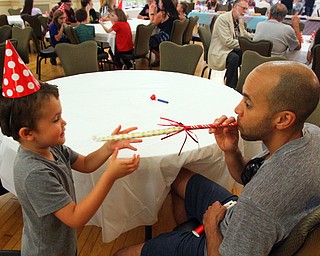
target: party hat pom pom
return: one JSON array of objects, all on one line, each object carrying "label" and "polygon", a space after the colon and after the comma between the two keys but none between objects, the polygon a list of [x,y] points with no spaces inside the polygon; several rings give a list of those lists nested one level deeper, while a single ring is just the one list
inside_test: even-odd
[{"label": "party hat pom pom", "polygon": [[2,86],[2,95],[7,98],[18,98],[32,94],[40,89],[40,85],[38,81],[34,77],[23,61],[18,54],[12,44],[8,39],[6,42],[6,47],[4,59],[3,79]]}]

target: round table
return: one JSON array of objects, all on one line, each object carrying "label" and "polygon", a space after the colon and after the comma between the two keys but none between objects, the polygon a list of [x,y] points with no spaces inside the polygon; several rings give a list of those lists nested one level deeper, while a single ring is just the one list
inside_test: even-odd
[{"label": "round table", "polygon": [[[109,135],[120,124],[124,127],[138,126],[139,131],[144,131],[161,128],[158,124],[163,122],[160,117],[170,118],[188,125],[212,123],[215,118],[225,114],[229,116],[234,114],[234,108],[240,101],[242,97],[238,92],[226,86],[204,78],[176,73],[144,70],[130,71],[111,71],[92,73],[61,78],[49,82],[58,85],[63,111],[62,115],[66,122],[66,145],[82,154],[87,154],[100,147],[103,142],[95,142],[91,137]],[[188,138],[180,156],[178,154],[185,137],[184,132],[161,141],[161,136],[156,136],[143,139],[143,143],[136,145],[139,151],[121,150],[118,157],[131,157],[134,152],[141,155],[140,167],[132,174],[116,181],[102,205],[89,223],[102,227],[102,236],[104,242],[112,241],[122,233],[140,225],[153,225],[157,220],[157,214],[170,190],[170,186],[183,166],[192,170],[203,174],[230,189],[236,184],[227,171],[224,159],[224,155],[216,144],[213,135],[208,134],[208,130],[197,130],[193,132],[198,138],[199,144]],[[1,158],[10,160],[0,162],[0,174],[4,181],[4,186],[13,185],[12,176],[12,162],[15,156],[16,144],[8,138],[4,137],[0,146]],[[106,168],[107,163],[90,175],[73,172],[78,202],[90,192]],[[261,144],[246,144],[241,140],[239,144],[241,150],[250,149],[254,155],[261,150]],[[149,99],[152,94],[161,99],[168,101],[168,104]]]}]

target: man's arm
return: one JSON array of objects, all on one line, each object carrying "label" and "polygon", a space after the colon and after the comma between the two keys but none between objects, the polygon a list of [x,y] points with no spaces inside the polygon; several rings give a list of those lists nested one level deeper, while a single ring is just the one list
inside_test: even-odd
[{"label": "man's arm", "polygon": [[296,50],[300,50],[301,48],[302,39],[300,30],[299,26],[300,22],[300,18],[298,17],[297,12],[296,14],[292,16],[292,26],[295,32],[296,37],[299,43],[298,46],[294,49]]}]

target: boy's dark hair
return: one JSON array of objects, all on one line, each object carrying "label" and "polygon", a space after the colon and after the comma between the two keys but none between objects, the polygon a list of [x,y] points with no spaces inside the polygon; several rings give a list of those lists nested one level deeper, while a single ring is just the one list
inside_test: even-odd
[{"label": "boy's dark hair", "polygon": [[188,4],[184,2],[180,2],[180,4],[184,13],[186,13],[188,6]]},{"label": "boy's dark hair", "polygon": [[76,19],[78,22],[82,22],[86,20],[88,15],[86,10],[84,9],[78,9],[75,14]]},{"label": "boy's dark hair", "polygon": [[44,104],[48,101],[50,96],[54,96],[57,100],[59,98],[59,94],[57,86],[46,83],[40,83],[40,90],[30,95],[19,98],[13,99],[4,97],[0,94],[0,125],[2,133],[7,136],[12,138],[17,141],[20,139],[19,130],[24,127],[27,127],[31,130],[35,130],[37,123],[41,116],[41,109]]}]

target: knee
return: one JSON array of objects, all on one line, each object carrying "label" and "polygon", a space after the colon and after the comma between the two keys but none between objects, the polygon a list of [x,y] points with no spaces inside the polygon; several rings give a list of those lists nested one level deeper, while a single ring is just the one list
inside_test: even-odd
[{"label": "knee", "polygon": [[179,195],[181,195],[182,191],[185,191],[186,186],[189,180],[195,173],[187,169],[182,167],[178,175],[174,181],[171,186],[172,190],[178,194]]}]

